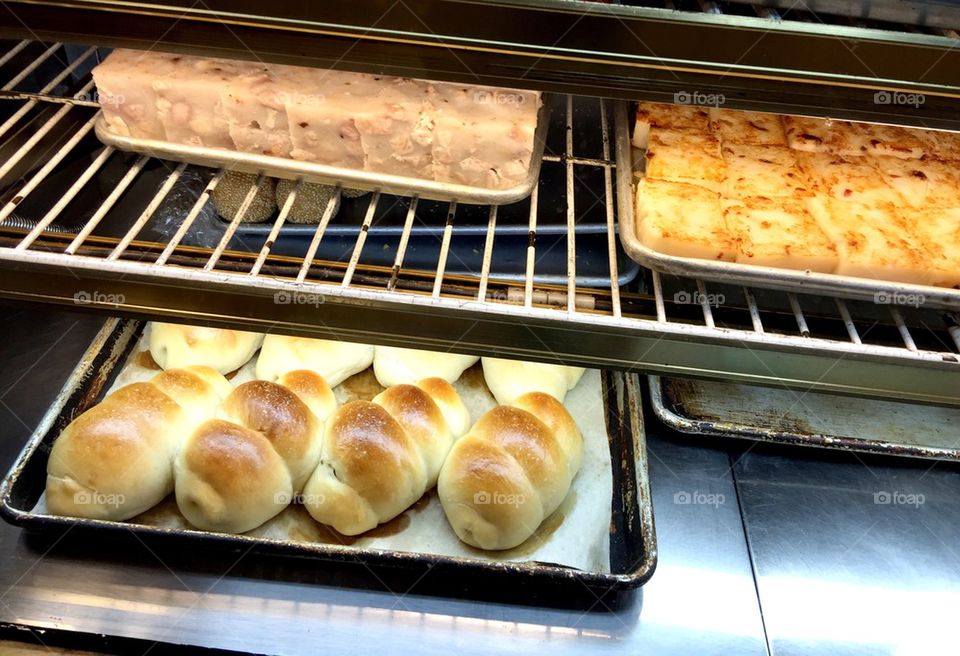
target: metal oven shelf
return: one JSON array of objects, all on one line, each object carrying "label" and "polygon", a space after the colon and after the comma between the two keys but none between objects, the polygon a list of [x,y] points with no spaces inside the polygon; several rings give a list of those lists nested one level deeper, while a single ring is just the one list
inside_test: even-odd
[{"label": "metal oven shelf", "polygon": [[[362,0],[358,2],[258,2],[254,0],[208,0],[200,5],[189,0],[11,0],[0,5],[0,36],[116,46],[162,49],[297,64],[610,97],[671,101],[677,93],[724,96],[726,106],[960,129],[956,107],[960,92],[960,50],[957,46],[958,10],[942,2],[939,13],[924,11],[927,1],[862,0],[788,3],[758,0],[752,4],[705,0],[624,0],[620,3],[561,0]],[[923,102],[875,103],[879,91],[922,94]],[[872,20],[891,16],[876,8],[896,4],[901,24]],[[858,18],[835,17],[827,13],[839,3]]]},{"label": "metal oven shelf", "polygon": [[[326,207],[302,255],[286,255],[273,252],[286,220],[283,210],[272,221],[270,235],[253,246],[235,240],[240,224],[236,218],[202,243],[196,243],[197,232],[208,232],[209,197],[223,173],[119,152],[97,142],[91,133],[97,109],[88,99],[92,88],[86,68],[96,58],[94,49],[78,49],[69,68],[56,67],[64,47],[11,43],[0,59],[0,82],[9,64],[31,73],[2,87],[7,96],[0,105],[0,295],[110,313],[304,335],[700,377],[960,406],[960,329],[953,318],[933,310],[712,285],[699,280],[661,276],[645,269],[635,281],[624,279],[617,235],[610,101],[564,96],[551,126],[539,185],[530,200],[497,208],[428,202],[377,193]],[[513,278],[496,274],[502,246],[495,227],[505,221],[525,222],[523,270]],[[479,215],[489,228],[476,247],[479,266],[451,274],[463,236],[457,229],[460,221]],[[436,256],[411,263],[408,251],[414,224],[437,221]],[[339,258],[324,249],[335,223],[354,220],[359,227]],[[375,247],[369,237],[384,216],[399,213],[400,229]],[[562,249],[560,285],[542,277],[546,251]],[[598,217],[604,231],[585,253],[579,224]],[[547,240],[537,230],[546,221],[559,221],[560,240]],[[607,271],[602,284],[577,274],[598,264]],[[391,253],[389,266],[371,263],[372,251]]]}]

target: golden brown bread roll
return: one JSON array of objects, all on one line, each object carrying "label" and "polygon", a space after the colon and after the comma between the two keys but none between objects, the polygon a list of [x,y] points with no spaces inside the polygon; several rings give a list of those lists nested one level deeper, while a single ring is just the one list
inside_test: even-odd
[{"label": "golden brown bread roll", "polygon": [[568,492],[581,463],[583,450],[582,436],[574,421],[562,403],[546,393],[531,392],[516,399],[512,405],[493,408],[482,416],[465,436],[454,445],[442,468],[438,483],[439,497],[449,522],[460,539],[470,545],[489,550],[509,549],[518,546],[530,537],[544,520],[559,507]]},{"label": "golden brown bread roll", "polygon": [[436,483],[439,470],[453,443],[469,426],[469,415],[459,396],[450,384],[440,378],[422,380],[416,385],[396,385],[385,390],[371,401],[354,401],[341,407],[328,421],[324,434],[320,462],[304,489],[303,502],[313,518],[347,535],[359,534],[395,517],[415,502]]},{"label": "golden brown bread roll", "polygon": [[263,341],[263,334],[223,329],[154,322],[150,326],[150,352],[155,362],[163,369],[186,367],[193,365],[206,366],[225,374],[235,371],[251,359]]},{"label": "golden brown bread roll", "polygon": [[176,496],[179,508],[189,522],[201,529],[234,533],[244,532],[257,527],[283,510],[300,490],[317,465],[320,454],[323,421],[337,407],[332,391],[323,378],[314,372],[301,370],[285,373],[276,383],[256,380],[239,385],[221,404],[218,418],[204,423],[186,440],[175,462]]},{"label": "golden brown bread roll", "polygon": [[173,490],[173,459],[180,444],[201,422],[212,416],[220,402],[232,390],[229,382],[218,373],[205,367],[166,370],[147,382],[134,383],[120,388],[72,421],[55,442],[47,464],[46,507],[53,514],[109,520],[124,520],[133,517],[158,503]]},{"label": "golden brown bread roll", "polygon": [[288,371],[304,369],[314,371],[323,376],[331,387],[335,387],[352,375],[364,370],[370,366],[374,357],[374,346],[333,340],[306,338],[271,334],[265,337],[256,365],[256,375],[259,379],[273,381]]},{"label": "golden brown bread roll", "polygon": [[549,394],[562,403],[568,391],[575,387],[584,373],[585,368],[534,362],[527,362],[487,357],[482,358],[485,382],[500,405],[511,405],[519,397],[527,393],[536,391]]},{"label": "golden brown bread roll", "polygon": [[385,387],[401,384],[413,384],[427,377],[436,377],[451,383],[457,380],[464,371],[480,359],[474,356],[396,347],[377,346],[373,362],[375,376],[380,384]]}]

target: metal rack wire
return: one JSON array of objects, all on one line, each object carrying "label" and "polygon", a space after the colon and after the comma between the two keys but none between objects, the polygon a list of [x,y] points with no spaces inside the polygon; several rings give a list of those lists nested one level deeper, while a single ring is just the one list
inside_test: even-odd
[{"label": "metal rack wire", "polygon": [[[68,65],[62,46],[23,42],[7,45],[0,57],[0,75],[10,65],[22,67],[0,93],[0,160],[0,293],[6,297],[68,304],[77,308],[271,331],[694,376],[960,405],[960,332],[955,317],[931,310],[718,285],[644,270],[634,281],[624,277],[618,245],[609,101],[563,97],[544,163],[544,179],[529,201],[508,206],[481,208],[444,204],[437,228],[438,251],[428,264],[409,261],[414,225],[437,220],[417,198],[401,199],[376,192],[351,202],[359,229],[338,258],[323,250],[344,210],[338,194],[324,206],[302,255],[277,254],[278,239],[290,228],[287,217],[300,189],[298,184],[273,220],[263,242],[252,247],[237,238],[263,175],[250,187],[236,216],[204,245],[187,244],[224,173],[122,153],[97,143],[90,133],[96,112],[90,79],[83,66],[91,64],[94,49],[79,50]],[[498,275],[498,223],[525,212],[525,257],[520,276]],[[487,222],[477,271],[449,273],[459,245],[458,218],[480,212]],[[561,210],[562,246],[566,249],[560,284],[543,283],[541,271],[545,248],[538,231],[543,220]],[[382,214],[402,208],[389,265],[371,263],[369,240]],[[604,248],[577,251],[583,217],[588,210],[602,214]],[[606,271],[604,285],[584,284],[577,270],[598,257]],[[71,213],[81,196],[93,194],[97,201],[84,219]],[[599,112],[600,122],[578,121],[578,110],[593,105]],[[174,220],[160,239],[152,230],[160,214]],[[593,134],[598,152],[582,152],[588,135]],[[191,175],[202,183],[191,191],[183,182]],[[181,204],[171,215],[170,198],[179,195]],[[52,178],[58,178],[61,191],[50,192]]]}]

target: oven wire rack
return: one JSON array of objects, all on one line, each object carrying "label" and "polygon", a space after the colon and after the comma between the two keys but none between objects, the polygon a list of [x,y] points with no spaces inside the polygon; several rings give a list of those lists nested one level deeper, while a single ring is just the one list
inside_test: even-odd
[{"label": "oven wire rack", "polygon": [[[360,227],[354,245],[336,261],[314,258],[339,205],[338,196],[328,200],[304,257],[281,256],[270,251],[298,194],[299,184],[273,220],[269,236],[259,249],[240,250],[232,240],[264,177],[260,174],[215,245],[199,246],[184,243],[224,173],[120,152],[96,142],[92,134],[97,111],[89,69],[101,55],[97,49],[24,41],[0,44],[0,135],[0,296],[61,304],[83,310],[265,331],[706,378],[960,406],[960,328],[955,314],[896,303],[885,304],[727,286],[643,270],[640,280],[622,287],[619,280],[611,101],[564,96],[562,115],[552,127],[543,168],[554,167],[553,183],[546,186],[544,176],[528,202],[529,235],[523,281],[502,280],[491,275],[498,215],[505,207],[485,208],[488,230],[482,246],[482,265],[476,275],[446,275],[458,216],[467,207],[450,201],[434,267],[411,267],[404,262],[411,228],[419,219],[417,198],[399,199],[376,191],[358,201]],[[562,204],[566,219],[566,285],[538,284],[538,217]],[[363,262],[368,231],[386,207],[403,202],[407,209],[390,268]],[[159,241],[142,237],[173,194],[185,193],[180,182],[198,173],[205,180],[169,234]],[[584,254],[577,251],[577,222],[584,212],[601,208],[606,217],[606,251]],[[610,283],[601,288],[578,285],[577,266],[584,256],[606,258]],[[97,208],[84,218],[70,213],[79,196],[99,193]],[[583,103],[600,103],[600,125],[576,120]],[[73,179],[57,197],[45,198],[46,183],[69,172]],[[593,130],[600,152],[581,152],[582,137]],[[21,210],[31,202],[45,208],[36,219],[25,218]],[[111,167],[123,172],[108,186],[104,172]],[[140,200],[131,190],[147,186],[151,192]],[[154,184],[147,174],[161,171]]]}]

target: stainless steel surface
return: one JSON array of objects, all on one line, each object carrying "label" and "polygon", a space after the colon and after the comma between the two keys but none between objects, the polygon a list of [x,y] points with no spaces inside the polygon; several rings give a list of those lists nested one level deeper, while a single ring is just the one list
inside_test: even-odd
[{"label": "stainless steel surface", "polygon": [[849,655],[942,656],[956,653],[954,610],[960,591],[958,542],[960,535],[960,480],[955,464],[892,460],[875,456],[779,448],[762,444],[743,456],[734,469],[769,645],[774,656],[845,656]]},{"label": "stainless steel surface", "polygon": [[515,186],[503,189],[492,189],[376,172],[356,170],[278,157],[180,144],[157,140],[140,139],[116,134],[110,131],[103,116],[99,115],[95,122],[95,130],[98,138],[106,145],[120,150],[213,168],[268,175],[272,177],[303,181],[419,198],[485,205],[501,205],[516,202],[529,196],[539,179],[540,165],[543,159],[551,105],[550,96],[546,94],[539,109],[529,168],[522,182]]},{"label": "stainless steel surface", "polygon": [[660,272],[730,284],[744,285],[793,292],[823,295],[876,302],[880,299],[917,299],[916,303],[928,308],[960,309],[960,289],[877,280],[832,274],[757,266],[724,261],[682,257],[662,253],[648,247],[640,241],[634,208],[633,160],[626,103],[617,103],[614,111],[616,130],[617,185],[621,243],[629,256],[644,266]]},{"label": "stainless steel surface", "polygon": [[585,590],[610,597],[609,602],[645,583],[656,566],[656,545],[648,479],[646,448],[640,408],[641,397],[635,376],[603,373],[602,402],[611,452],[614,496],[610,507],[609,572],[585,570],[530,560],[503,561],[435,554],[427,551],[392,550],[306,540],[268,538],[109,521],[58,516],[34,510],[44,488],[35,473],[45,471],[47,451],[65,425],[101,398],[132,353],[144,328],[142,322],[110,318],[89,346],[7,476],[0,483],[0,510],[6,520],[36,531],[57,534],[65,529],[85,531],[89,539],[108,541],[125,531],[144,543],[161,539],[175,541],[184,548],[214,549],[224,553],[253,550],[318,559],[333,568],[361,561],[370,569],[385,567],[410,570],[414,575],[457,576],[532,588],[562,594]]},{"label": "stainless steel surface", "polygon": [[809,392],[801,396],[784,389],[754,387],[723,382],[665,378],[650,375],[648,382],[653,412],[666,426],[683,433],[741,438],[777,443],[942,460],[960,460],[960,409],[870,399],[846,398]]},{"label": "stainless steel surface", "polygon": [[[766,654],[762,625],[727,454],[715,448],[697,448],[658,436],[650,449],[651,484],[661,550],[657,572],[630,607],[609,613],[602,598],[589,597],[593,612],[469,602],[423,595],[424,581],[387,591],[375,578],[358,590],[363,577],[346,575],[308,583],[270,579],[271,568],[283,565],[259,554],[240,551],[212,559],[199,550],[186,556],[187,565],[167,567],[161,555],[132,538],[126,551],[95,543],[71,545],[69,532],[56,545],[31,539],[20,529],[0,522],[0,620],[47,631],[36,636],[47,641],[51,631],[76,632],[96,642],[99,634],[274,654],[314,654],[321,650],[364,654],[388,648],[396,654],[490,654],[491,644],[504,653],[611,653],[755,655]],[[20,338],[0,341],[0,360],[7,364],[0,374],[0,469],[9,465],[103,322],[95,317],[3,304],[0,308],[0,332]],[[675,503],[675,495],[685,492],[724,495],[720,506]],[[287,568],[307,577],[313,570],[306,559],[292,559]]]},{"label": "stainless steel surface", "polygon": [[[452,228],[465,206],[448,203],[442,218],[423,218],[423,203],[376,193],[358,200],[366,226],[391,203],[406,204],[407,212],[391,267],[365,264],[369,241],[362,228],[337,260],[313,259],[330,223],[322,219],[303,258],[273,254],[269,241],[245,252],[228,249],[222,232],[209,242],[184,242],[204,232],[203,216],[219,174],[191,167],[169,170],[162,161],[120,153],[107,146],[78,157],[70,145],[78,130],[88,130],[95,110],[82,102],[49,103],[42,100],[0,100],[0,108],[15,114],[31,102],[47,112],[30,119],[29,128],[47,129],[56,139],[43,151],[17,146],[24,177],[8,181],[6,213],[34,204],[43,220],[30,233],[0,228],[0,295],[142,317],[463,352],[667,374],[960,405],[960,344],[949,335],[950,321],[926,306],[892,314],[879,305],[801,294],[790,296],[734,287],[721,288],[693,278],[672,278],[648,271],[652,295],[618,283],[617,215],[630,205],[614,203],[610,102],[560,96],[538,189],[523,203],[487,210],[491,226],[503,212],[529,209],[530,240],[522,280],[504,280],[490,274],[498,256],[495,239],[485,240],[478,275],[450,275],[448,263],[458,236]],[[564,285],[544,285],[536,279],[538,261],[550,247],[539,246],[537,227],[546,216],[561,217],[568,227],[557,248],[565,247]],[[436,258],[412,268],[404,258],[412,224],[427,219],[444,226]],[[568,228],[591,210],[606,217],[606,252],[579,249],[584,241]],[[589,258],[611,273],[605,288],[582,286],[577,275]],[[57,200],[44,196],[47,174],[65,184]],[[578,109],[596,102],[600,121],[578,121]],[[65,236],[42,230],[68,221],[80,224]],[[584,148],[582,136],[602,131],[596,149]],[[72,164],[44,172],[44,167],[58,157]],[[726,301],[716,306],[709,299],[720,292]],[[200,182],[192,187],[180,184],[185,176]],[[80,76],[76,88],[88,88],[88,78]],[[97,144],[89,132],[79,143]],[[272,228],[283,231],[282,214]]]}]

